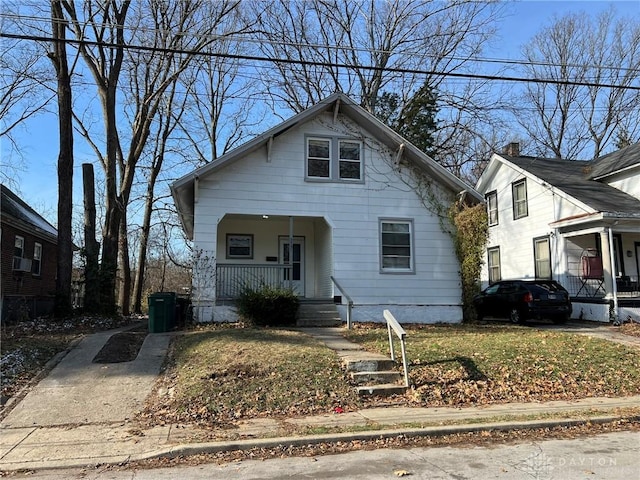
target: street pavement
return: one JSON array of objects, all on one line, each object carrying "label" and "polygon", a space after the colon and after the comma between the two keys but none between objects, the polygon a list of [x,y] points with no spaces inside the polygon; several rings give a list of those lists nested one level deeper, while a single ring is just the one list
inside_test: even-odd
[{"label": "street pavement", "polygon": [[[571,402],[524,403],[462,408],[374,408],[341,414],[279,419],[257,419],[238,422],[231,437],[212,440],[206,431],[187,425],[164,425],[146,429],[140,428],[134,420],[135,414],[151,391],[162,366],[172,334],[148,334],[136,360],[117,364],[93,364],[92,360],[115,330],[87,336],[64,356],[47,377],[32,389],[0,422],[0,471],[34,470],[56,468],[75,468],[91,465],[119,464],[145,459],[253,448],[269,448],[281,445],[306,445],[312,443],[393,437],[401,434],[408,436],[440,435],[481,430],[547,427],[585,423],[584,411],[598,411],[599,417],[589,416],[591,422],[605,422],[617,418],[616,409],[640,406],[640,396],[616,398],[592,398]],[[376,425],[377,430],[293,437],[288,434],[293,426],[346,428]],[[344,341],[339,329],[315,329],[307,331],[329,345],[337,344],[344,348]],[[546,420],[524,421],[504,421],[508,418],[545,415]],[[599,329],[595,328],[583,334],[597,335]],[[607,328],[608,339],[615,341]]]},{"label": "street pavement", "polygon": [[569,440],[556,440],[528,441],[516,444],[503,444],[490,446],[381,449],[366,451],[354,451],[342,454],[308,457],[291,457],[263,460],[246,460],[219,465],[211,464],[165,468],[123,470],[100,468],[33,472],[15,477],[43,480],[159,480],[181,478],[193,480],[274,480],[290,478],[305,479],[384,480],[405,476],[411,479],[447,480],[484,479],[518,480],[523,479],[552,480],[582,480],[586,478],[616,480],[632,480],[640,478],[640,434],[636,432],[616,432]]}]

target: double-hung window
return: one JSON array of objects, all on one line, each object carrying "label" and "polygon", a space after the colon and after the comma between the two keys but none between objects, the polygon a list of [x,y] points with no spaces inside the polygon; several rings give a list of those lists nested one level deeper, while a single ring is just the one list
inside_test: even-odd
[{"label": "double-hung window", "polygon": [[489,226],[498,225],[498,204],[497,191],[492,191],[487,194],[486,197],[488,220]]},{"label": "double-hung window", "polygon": [[362,142],[358,140],[336,138],[308,137],[306,141],[306,178],[312,180],[320,180],[345,181],[362,180],[362,164]]},{"label": "double-hung window", "polygon": [[13,270],[20,270],[22,269],[24,254],[25,242],[24,237],[20,236],[15,236],[14,245],[13,268]]},{"label": "double-hung window", "polygon": [[410,273],[414,271],[413,264],[413,243],[412,239],[413,229],[412,221],[408,220],[400,220],[384,219],[380,221],[381,271],[385,273]]},{"label": "double-hung window", "polygon": [[526,179],[522,179],[512,184],[513,210],[513,216],[514,220],[528,216],[527,194]]},{"label": "double-hung window", "polygon": [[492,247],[487,250],[488,259],[488,263],[489,283],[492,284],[501,280],[500,250],[500,247]]},{"label": "double-hung window", "polygon": [[34,248],[32,264],[32,274],[37,276],[41,276],[41,271],[42,249],[42,245],[36,242],[34,245]]},{"label": "double-hung window", "polygon": [[534,239],[534,251],[535,273],[535,277],[538,279],[551,279],[552,275],[551,269],[550,246],[550,242],[549,237],[543,237]]},{"label": "double-hung window", "polygon": [[332,143],[330,139],[308,138],[307,141],[307,177],[324,178],[331,178],[331,157]]}]

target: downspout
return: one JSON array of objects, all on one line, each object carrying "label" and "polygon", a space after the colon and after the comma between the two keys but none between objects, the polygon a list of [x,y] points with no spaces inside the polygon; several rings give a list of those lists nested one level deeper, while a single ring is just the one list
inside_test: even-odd
[{"label": "downspout", "polygon": [[608,226],[607,231],[608,235],[609,251],[611,266],[611,275],[613,302],[613,308],[610,314],[610,321],[617,325],[618,323],[618,302],[616,278],[615,265],[614,245],[613,240],[612,228]]}]

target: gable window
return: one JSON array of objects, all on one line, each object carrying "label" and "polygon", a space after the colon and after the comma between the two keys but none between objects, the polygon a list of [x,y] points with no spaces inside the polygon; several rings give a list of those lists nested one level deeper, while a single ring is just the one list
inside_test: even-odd
[{"label": "gable window", "polygon": [[327,180],[337,181],[342,180],[348,181],[357,180],[362,180],[362,142],[357,140],[334,138],[307,137],[306,142],[306,175],[308,179]]},{"label": "gable window", "polygon": [[360,159],[361,155],[361,142],[341,140],[339,143],[339,174],[341,179],[361,179],[361,163]]},{"label": "gable window", "polygon": [[499,246],[487,249],[488,263],[489,283],[492,284],[501,280],[500,250]]},{"label": "gable window", "polygon": [[41,275],[41,271],[42,249],[42,245],[36,242],[34,245],[34,248],[32,264],[32,274],[37,276]]},{"label": "gable window", "polygon": [[526,183],[526,179],[521,180],[513,183],[512,186],[513,208],[513,216],[514,220],[528,216],[527,194]]},{"label": "gable window", "polygon": [[381,271],[384,273],[408,273],[413,272],[413,262],[412,221],[408,220],[389,220],[385,219],[380,221]]},{"label": "gable window", "polygon": [[307,174],[309,177],[330,178],[331,154],[331,140],[325,139],[309,138],[307,141]]},{"label": "gable window", "polygon": [[544,237],[540,238],[534,239],[534,250],[535,272],[535,277],[538,279],[551,279],[552,275],[551,269],[550,246],[550,242],[549,237]]},{"label": "gable window", "polygon": [[489,192],[486,196],[487,210],[488,218],[488,222],[489,226],[498,225],[498,206],[497,191],[492,191],[494,192]]}]

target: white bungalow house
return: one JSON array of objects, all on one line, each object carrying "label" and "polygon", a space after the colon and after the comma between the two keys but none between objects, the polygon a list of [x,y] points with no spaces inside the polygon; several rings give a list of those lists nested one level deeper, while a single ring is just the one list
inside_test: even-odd
[{"label": "white bungalow house", "polygon": [[551,278],[557,280],[569,290],[574,305],[573,314],[575,318],[606,322],[611,321],[640,320],[640,143],[590,161],[562,160],[520,156],[517,144],[511,144],[505,154],[494,154],[476,185],[477,190],[485,196],[489,215],[490,233],[483,279],[485,283],[514,278]]},{"label": "white bungalow house", "polygon": [[335,94],[225,155],[175,181],[171,188],[184,230],[193,243],[195,252],[193,301],[196,318],[202,321],[235,321],[233,302],[241,285],[265,283],[291,286],[304,302],[335,302],[343,322],[350,311],[352,321],[383,321],[383,310],[388,308],[400,322],[460,322],[462,317],[459,267],[449,235],[443,231],[429,199],[436,197],[447,203],[463,193],[470,202],[483,202],[483,197],[340,92]]}]

